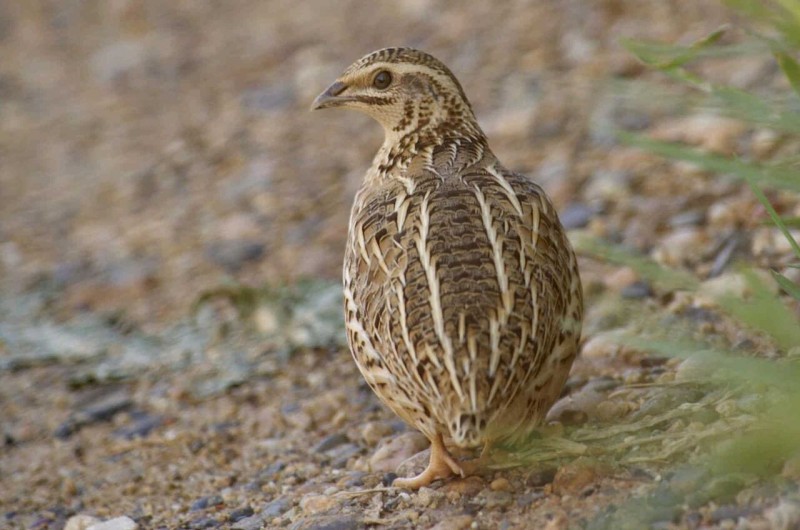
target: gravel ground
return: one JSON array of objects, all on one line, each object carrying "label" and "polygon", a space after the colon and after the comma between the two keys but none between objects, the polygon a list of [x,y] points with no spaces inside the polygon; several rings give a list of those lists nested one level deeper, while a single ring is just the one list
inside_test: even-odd
[{"label": "gravel ground", "polygon": [[[688,43],[733,20],[716,2],[607,0],[475,2],[412,0],[391,3],[310,1],[160,2],[116,1],[0,3],[0,416],[0,527],[41,529],[214,528],[348,529],[353,528],[588,528],[639,499],[665,500],[647,522],[650,528],[800,528],[800,459],[785,464],[776,483],[727,477],[710,479],[686,462],[707,432],[709,444],[748,425],[747,402],[691,384],[703,375],[696,362],[655,357],[614,342],[614,333],[634,326],[620,300],[719,343],[771,357],[783,355],[771,342],[725,318],[708,300],[709,293],[745,293],[736,260],[773,268],[799,281],[797,270],[787,268],[791,251],[746,186],[626,147],[614,138],[619,127],[759,160],[800,148],[766,132],[682,104],[679,91],[640,66],[618,43],[625,36]],[[307,113],[311,101],[345,66],[368,51],[389,45],[415,45],[443,59],[459,77],[501,161],[539,181],[552,196],[576,242],[587,235],[608,239],[690,273],[702,283],[695,293],[651,285],[633,270],[581,257],[588,309],[583,350],[550,425],[525,457],[510,457],[485,474],[406,493],[388,487],[395,474],[423,467],[425,442],[384,409],[362,381],[343,343],[338,282],[350,202],[381,140],[379,127],[352,113]],[[747,56],[706,62],[699,71],[711,79],[749,89],[768,89],[781,81],[767,57]],[[659,440],[633,445],[618,425],[631,422],[660,428]],[[800,215],[799,197],[776,193],[769,196],[785,215]],[[591,441],[598,431],[608,438],[603,452]]]}]

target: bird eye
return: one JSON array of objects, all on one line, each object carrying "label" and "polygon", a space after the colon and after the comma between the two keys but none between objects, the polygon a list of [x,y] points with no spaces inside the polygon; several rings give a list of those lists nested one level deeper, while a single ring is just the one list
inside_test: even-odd
[{"label": "bird eye", "polygon": [[391,84],[392,78],[391,74],[387,70],[382,70],[376,74],[373,80],[373,86],[378,89],[381,90],[385,89]]}]

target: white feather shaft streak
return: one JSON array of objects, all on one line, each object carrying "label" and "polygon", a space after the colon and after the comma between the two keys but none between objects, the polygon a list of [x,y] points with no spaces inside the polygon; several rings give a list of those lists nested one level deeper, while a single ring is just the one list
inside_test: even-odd
[{"label": "white feather shaft streak", "polygon": [[429,302],[435,331],[444,352],[444,363],[450,376],[451,383],[459,398],[463,401],[465,397],[459,379],[455,363],[453,346],[450,338],[446,333],[444,327],[444,317],[441,302],[439,280],[436,271],[436,264],[430,253],[427,245],[430,226],[430,217],[429,204],[430,192],[427,192],[421,203],[419,219],[419,232],[416,243],[421,262],[426,275],[429,291]]}]

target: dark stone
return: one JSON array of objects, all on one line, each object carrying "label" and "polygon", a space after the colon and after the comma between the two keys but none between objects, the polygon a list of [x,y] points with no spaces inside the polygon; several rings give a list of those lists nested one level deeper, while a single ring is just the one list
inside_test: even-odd
[{"label": "dark stone", "polygon": [[649,297],[653,295],[653,291],[651,287],[648,283],[641,281],[637,281],[624,287],[620,293],[622,298],[629,299],[641,299]]},{"label": "dark stone", "polygon": [[397,474],[393,472],[389,472],[384,475],[381,481],[382,484],[387,487],[391,486],[394,481],[394,480],[398,478]]},{"label": "dark stone", "polygon": [[557,471],[557,467],[549,467],[541,470],[537,470],[529,474],[526,480],[526,485],[530,487],[542,487],[553,482]]},{"label": "dark stone", "polygon": [[596,213],[591,207],[581,203],[570,203],[560,212],[559,217],[564,228],[568,230],[571,229],[583,228],[588,225],[591,219]]},{"label": "dark stone", "polygon": [[151,415],[140,412],[133,415],[134,419],[133,423],[119,428],[114,431],[114,436],[130,440],[136,438],[149,436],[150,432],[163,424],[164,418],[160,416]]},{"label": "dark stone", "polygon": [[111,420],[117,413],[128,409],[134,404],[127,391],[117,391],[115,392],[98,397],[96,401],[85,406],[80,410],[74,413],[63,423],[57,428],[53,435],[60,439],[66,439],[83,427],[90,424]]},{"label": "dark stone", "polygon": [[354,456],[362,452],[362,448],[355,444],[349,443],[337,448],[327,453],[332,459],[330,466],[335,469],[342,469],[346,467],[349,460]]},{"label": "dark stone", "polygon": [[297,521],[289,527],[289,530],[356,530],[366,527],[352,516],[339,515],[337,516],[329,516],[309,517]]},{"label": "dark stone", "polygon": [[254,514],[254,510],[250,506],[246,506],[235,510],[230,513],[229,517],[229,521],[233,522],[237,522],[243,519],[251,516]]},{"label": "dark stone", "polygon": [[221,496],[217,495],[203,497],[193,502],[190,507],[190,511],[194,511],[203,510],[209,507],[223,505],[224,502]]},{"label": "dark stone", "polygon": [[203,516],[189,522],[187,527],[193,530],[198,529],[215,528],[220,526],[220,523],[216,520],[210,517]]},{"label": "dark stone", "polygon": [[291,504],[290,500],[284,497],[280,497],[264,505],[260,514],[264,519],[277,517],[281,515],[290,508]]},{"label": "dark stone", "polygon": [[545,497],[544,493],[540,491],[534,491],[532,492],[526,493],[516,498],[516,503],[519,507],[524,508],[528,506],[534,502]]},{"label": "dark stone", "polygon": [[259,479],[270,479],[274,477],[280,473],[286,467],[286,463],[278,461],[271,464],[262,470],[259,474]]},{"label": "dark stone", "polygon": [[317,445],[312,448],[312,452],[317,453],[323,453],[348,442],[349,440],[347,436],[343,433],[334,433],[323,438]]},{"label": "dark stone", "polygon": [[745,517],[756,514],[758,512],[749,506],[726,505],[718,508],[712,512],[710,518],[712,523],[718,523],[724,520],[731,520],[736,521],[741,517]]},{"label": "dark stone", "polygon": [[265,247],[261,242],[243,239],[236,239],[232,240],[224,240],[215,242],[208,245],[205,250],[206,257],[216,264],[221,266],[230,272],[237,272],[246,262],[257,261],[264,255]]}]

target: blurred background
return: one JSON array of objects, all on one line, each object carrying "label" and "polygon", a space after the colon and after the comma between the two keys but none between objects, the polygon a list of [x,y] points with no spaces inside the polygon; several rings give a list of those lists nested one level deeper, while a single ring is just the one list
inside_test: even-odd
[{"label": "blurred background", "polygon": [[[399,45],[419,47],[444,60],[461,80],[498,155],[510,167],[538,179],[561,206],[579,198],[575,187],[611,165],[606,156],[620,119],[640,129],[649,125],[646,114],[632,112],[608,84],[611,79],[637,77],[642,67],[619,43],[620,38],[643,36],[668,42],[692,42],[731,16],[717,2],[565,1],[513,1],[488,5],[412,0],[391,3],[258,1],[207,2],[73,1],[3,2],[0,9],[0,262],[4,285],[17,289],[45,277],[66,289],[58,302],[68,310],[120,310],[139,323],[175,317],[185,311],[199,290],[215,286],[228,277],[250,283],[282,283],[304,277],[338,278],[351,199],[382,138],[380,128],[366,117],[345,112],[309,113],[309,104],[347,65],[376,48]],[[729,72],[745,84],[759,77],[758,65],[745,65],[745,71]]]}]

